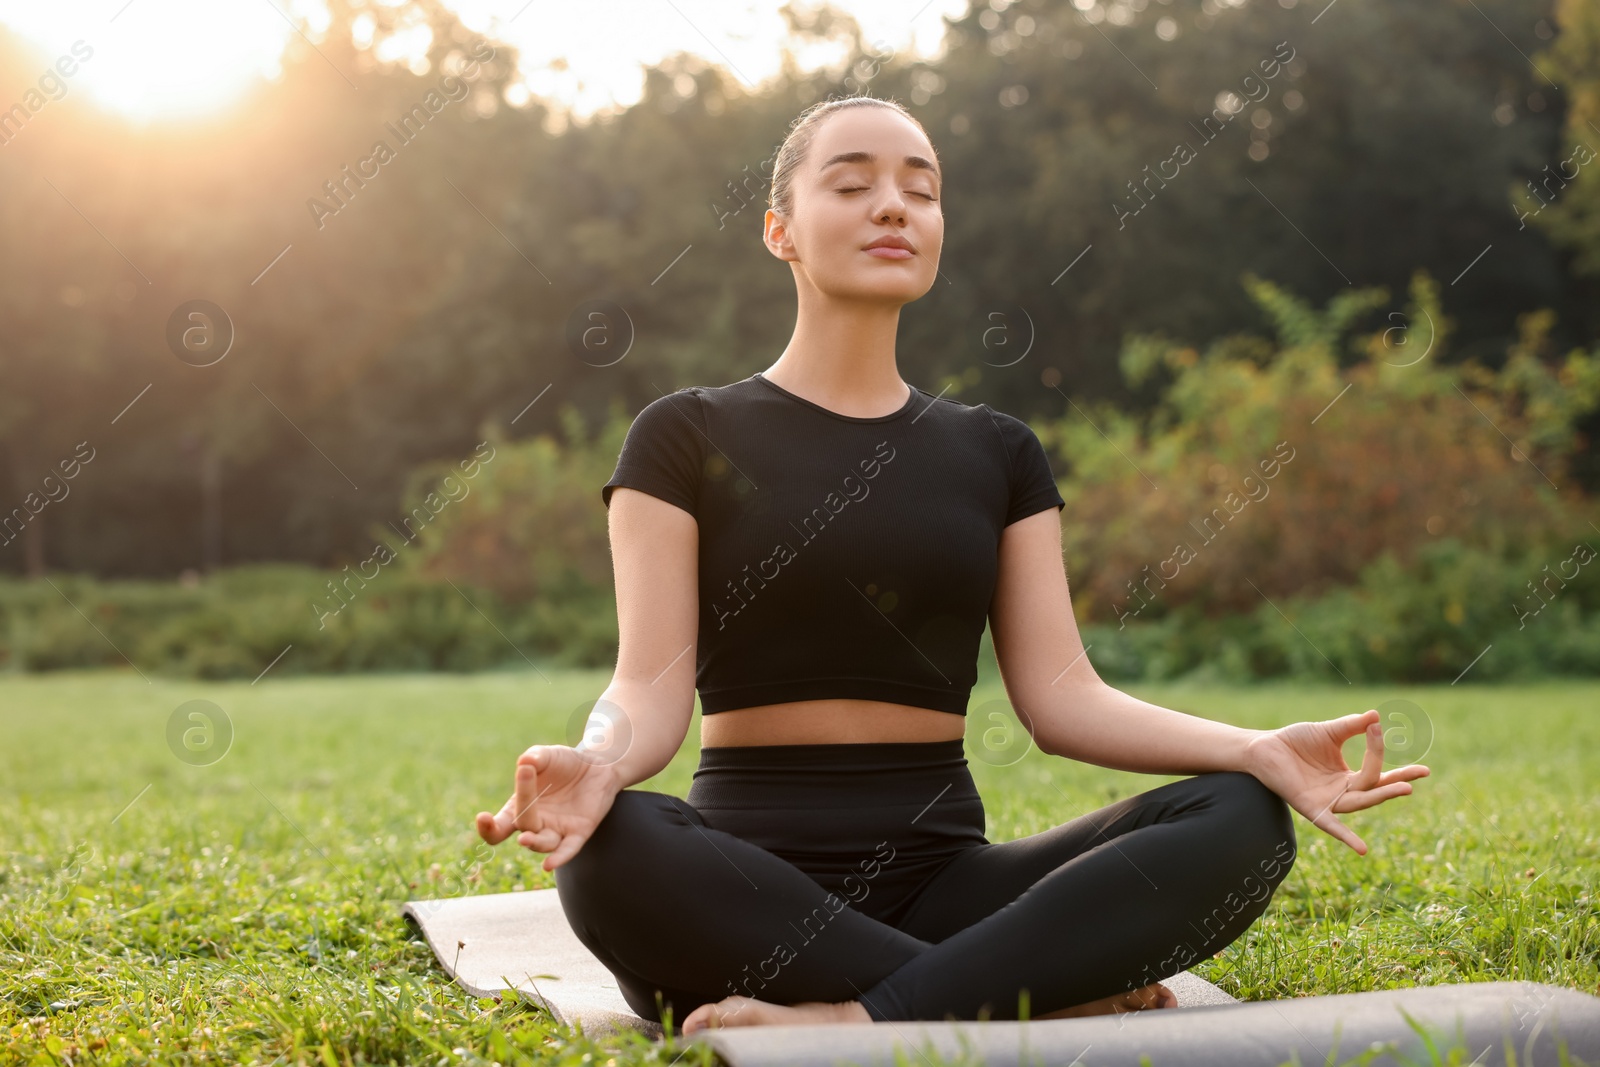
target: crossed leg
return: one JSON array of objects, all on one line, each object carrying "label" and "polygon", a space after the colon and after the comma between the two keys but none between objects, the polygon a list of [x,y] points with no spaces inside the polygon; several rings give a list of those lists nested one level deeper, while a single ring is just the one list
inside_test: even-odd
[{"label": "crossed leg", "polygon": [[1261,913],[1294,860],[1294,836],[1288,806],[1248,774],[1230,772],[1196,776],[1152,789],[1028,838],[974,847],[959,855],[927,882],[895,926],[861,914],[790,863],[757,845],[707,826],[697,810],[679,798],[650,791],[624,790],[584,848],[556,873],[557,890],[576,935],[613,972],[629,1005],[644,1017],[681,1020],[700,1005],[735,996],[772,1004],[859,1004],[871,1020],[1019,1018],[1023,989],[1034,1018],[1137,989],[1209,956],[1237,938]]},{"label": "crossed leg", "polygon": [[1122,800],[1027,838],[979,846],[962,853],[930,880],[896,927],[935,946],[859,996],[874,1020],[941,1017],[1014,1019],[1019,1016],[1018,990],[1027,989],[1032,1017],[1145,987],[1214,954],[1239,937],[1263,912],[1295,859],[1294,829],[1288,805],[1257,780],[1244,772],[1219,772],[1182,779]]},{"label": "crossed leg", "polygon": [[632,788],[619,791],[609,812],[576,855],[554,872],[561,903],[575,935],[613,972],[625,1000],[640,1016],[678,1025],[694,1008],[734,994],[774,1003],[841,1002],[889,975],[932,945],[858,911],[787,860],[740,837],[708,826],[700,812],[680,797]]}]

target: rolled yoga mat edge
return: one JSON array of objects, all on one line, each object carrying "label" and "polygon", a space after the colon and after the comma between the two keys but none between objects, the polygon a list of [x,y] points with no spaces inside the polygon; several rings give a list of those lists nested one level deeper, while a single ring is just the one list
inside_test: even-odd
[{"label": "rolled yoga mat edge", "polygon": [[1024,1022],[907,1022],[737,1028],[696,1033],[688,1040],[705,1042],[728,1067],[894,1067],[898,1063],[980,1063],[987,1067],[1045,1064],[1081,1067],[1140,1067],[1146,1056],[1151,1067],[1275,1067],[1292,1062],[1308,1065],[1350,1063],[1376,1045],[1381,1050],[1368,1061],[1369,1067],[1436,1063],[1426,1047],[1430,1039],[1444,1056],[1458,1038],[1467,1048],[1461,1063],[1481,1067],[1560,1065],[1558,1044],[1564,1040],[1570,1065],[1600,1065],[1600,999],[1580,991],[1531,982],[1489,982],[1389,990],[1207,1006],[1185,1011],[1155,1010],[1108,1016]]}]

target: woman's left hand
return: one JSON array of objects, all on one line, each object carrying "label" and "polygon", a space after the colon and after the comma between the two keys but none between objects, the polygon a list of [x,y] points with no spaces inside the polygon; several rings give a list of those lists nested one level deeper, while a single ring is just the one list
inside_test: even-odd
[{"label": "woman's left hand", "polygon": [[[1429,775],[1428,767],[1416,763],[1382,773],[1383,738],[1378,711],[1372,710],[1327,721],[1298,723],[1262,733],[1247,744],[1244,768],[1315,825],[1365,856],[1368,846],[1334,814],[1361,810],[1412,792],[1411,780]],[[1365,730],[1366,748],[1359,770],[1351,770],[1341,752],[1342,743]]]}]

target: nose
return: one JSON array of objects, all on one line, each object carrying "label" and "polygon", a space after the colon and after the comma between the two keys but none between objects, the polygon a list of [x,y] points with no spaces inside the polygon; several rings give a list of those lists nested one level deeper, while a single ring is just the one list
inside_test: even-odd
[{"label": "nose", "polygon": [[875,221],[894,222],[903,225],[906,221],[906,203],[904,194],[892,187],[883,203],[878,206],[875,216]]}]

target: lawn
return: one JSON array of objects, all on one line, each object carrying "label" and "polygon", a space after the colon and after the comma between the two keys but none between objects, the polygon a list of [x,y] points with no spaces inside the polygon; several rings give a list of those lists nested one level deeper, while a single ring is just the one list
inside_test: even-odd
[{"label": "lawn", "polygon": [[[473,999],[447,980],[397,911],[406,898],[551,887],[536,855],[507,844],[476,865],[472,814],[506,799],[514,756],[530,743],[564,741],[569,718],[604,688],[610,672],[530,672],[469,675],[380,675],[205,683],[105,672],[0,678],[0,1063],[436,1063],[669,1064],[681,1049],[571,1033],[519,1000]],[[1300,858],[1262,920],[1225,952],[1192,968],[1243,1000],[1518,978],[1600,992],[1600,683],[1567,682],[1513,687],[1257,687],[1237,689],[1125,686],[1144,700],[1255,728],[1341,715],[1404,697],[1427,713],[1432,773],[1411,796],[1345,818],[1373,847],[1364,859],[1297,817]],[[971,759],[996,842],[1036,832],[1114,799],[1171,780],[1075,764],[1033,750],[1005,767]],[[200,753],[183,762],[182,728],[168,738],[175,710],[190,700],[209,700],[224,711],[234,736],[190,734]],[[697,755],[698,722],[675,760],[645,787],[685,795]],[[1004,695],[990,675],[974,694],[973,708]],[[991,722],[969,715],[969,747]]]}]

